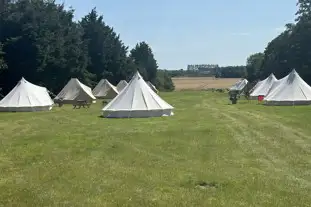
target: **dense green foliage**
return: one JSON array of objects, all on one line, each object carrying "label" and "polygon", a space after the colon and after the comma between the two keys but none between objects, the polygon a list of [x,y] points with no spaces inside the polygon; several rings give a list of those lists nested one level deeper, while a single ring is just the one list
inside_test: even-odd
[{"label": "dense green foliage", "polygon": [[236,78],[245,77],[246,75],[246,70],[245,66],[224,66],[219,68],[219,72],[217,73],[216,77],[223,78]]},{"label": "dense green foliage", "polygon": [[6,69],[6,64],[5,64],[3,56],[4,56],[4,53],[2,49],[2,45],[0,42],[0,71]]},{"label": "dense green foliage", "polygon": [[158,66],[156,61],[154,58],[153,53],[151,49],[147,43],[143,42],[142,42],[138,44],[130,51],[130,58],[134,61],[135,65],[137,65],[140,72],[145,79],[151,81],[154,85],[156,78]]},{"label": "dense green foliage", "polygon": [[246,63],[247,79],[252,82],[253,81],[257,79],[260,75],[261,68],[263,64],[264,56],[264,54],[262,53],[257,53],[250,55],[247,59]]},{"label": "dense green foliage", "polygon": [[175,87],[172,80],[168,70],[158,70],[157,77],[155,81],[155,86],[160,90],[165,91],[174,90],[175,88]]},{"label": "dense green foliage", "polygon": [[267,46],[264,52],[255,54],[250,56],[247,61],[248,75],[248,79],[252,81],[253,80],[266,78],[270,73],[274,73],[277,78],[281,78],[288,74],[292,69],[296,69],[301,76],[307,83],[311,84],[311,44],[311,0],[298,0],[297,6],[298,6],[295,22],[290,24],[285,25],[285,31],[272,40]]},{"label": "dense green foliage", "polygon": [[138,43],[128,56],[128,48],[121,40],[119,35],[109,26],[103,21],[103,16],[99,15],[95,9],[85,16],[78,22],[73,21],[74,10],[64,10],[64,5],[57,4],[52,0],[20,0],[13,3],[7,3],[1,14],[0,21],[0,86],[6,94],[11,89],[22,76],[34,83],[45,86],[54,93],[59,91],[66,83],[70,78],[74,77],[79,79],[86,84],[93,87],[101,78],[106,78],[114,84],[118,83],[122,79],[129,80],[133,74],[137,69],[141,71],[146,80],[150,81],[160,88],[167,90],[171,90],[174,88],[169,77],[156,81],[164,75],[157,76],[158,67],[150,46],[144,42]]}]

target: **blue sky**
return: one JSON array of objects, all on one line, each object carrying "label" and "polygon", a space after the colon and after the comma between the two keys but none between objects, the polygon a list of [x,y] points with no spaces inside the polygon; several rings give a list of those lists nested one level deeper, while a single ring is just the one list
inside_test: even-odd
[{"label": "blue sky", "polygon": [[67,7],[72,6],[75,10],[75,18],[79,19],[95,7],[100,14],[104,15],[104,20],[119,33],[123,42],[131,48],[139,41],[146,41],[152,48],[156,59],[160,68],[173,69],[186,68],[187,64],[218,64],[222,66],[229,65],[243,65],[250,54],[263,51],[269,41],[270,41],[280,33],[286,23],[293,22],[296,9],[296,1],[290,0],[263,0],[259,1],[249,0],[228,0],[224,1],[206,0],[159,0],[155,1],[145,0],[90,0],[86,1],[74,0],[57,0],[58,4],[64,2]]}]

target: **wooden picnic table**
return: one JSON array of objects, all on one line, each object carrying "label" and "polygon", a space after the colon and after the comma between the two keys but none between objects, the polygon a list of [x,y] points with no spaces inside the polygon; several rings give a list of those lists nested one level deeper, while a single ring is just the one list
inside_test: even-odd
[{"label": "wooden picnic table", "polygon": [[63,104],[63,99],[59,99],[59,100],[53,102],[56,104],[58,104],[59,107],[62,107],[64,103]]},{"label": "wooden picnic table", "polygon": [[85,100],[77,100],[73,105],[75,110],[76,108],[80,109],[81,107],[81,105],[84,109],[87,105],[88,109],[90,107],[90,103],[89,103]]}]

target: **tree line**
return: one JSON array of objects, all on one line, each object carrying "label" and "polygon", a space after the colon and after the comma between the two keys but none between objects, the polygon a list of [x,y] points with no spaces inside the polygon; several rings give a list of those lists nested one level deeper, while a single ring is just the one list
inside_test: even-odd
[{"label": "tree line", "polygon": [[197,70],[182,70],[184,69],[176,70],[170,70],[169,73],[171,77],[183,77],[181,76],[188,77],[207,77],[212,76],[218,78],[238,78],[245,77],[246,75],[246,66],[219,66],[217,67],[208,69],[210,70],[210,73],[202,73],[201,71]]},{"label": "tree line", "polygon": [[0,19],[0,87],[4,94],[11,90],[22,76],[31,82],[44,86],[54,93],[58,93],[71,78],[77,78],[87,85],[93,87],[103,78],[107,78],[111,83],[116,84],[123,79],[129,81],[135,71],[139,71],[146,80],[150,81],[161,90],[173,90],[174,86],[167,70],[159,70],[151,48],[146,42],[140,42],[131,50],[122,42],[120,35],[115,32],[113,28],[105,23],[103,16],[98,13],[95,8],[78,21],[73,21],[74,13],[73,9],[66,10],[63,4],[58,4],[53,0],[18,0],[12,1],[6,0],[1,2]]},{"label": "tree line", "polygon": [[297,5],[298,8],[296,13],[296,17],[294,23],[289,23],[285,25],[285,30],[270,42],[268,44],[263,52],[259,52],[251,55],[247,58],[246,66],[247,72],[247,79],[251,82],[264,79],[272,73],[274,73],[277,78],[281,78],[285,76],[294,68],[306,82],[311,86],[311,0],[298,0]]}]

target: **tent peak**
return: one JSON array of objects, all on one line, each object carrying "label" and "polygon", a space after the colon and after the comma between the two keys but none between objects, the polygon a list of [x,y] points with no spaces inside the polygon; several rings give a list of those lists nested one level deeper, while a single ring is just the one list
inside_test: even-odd
[{"label": "tent peak", "polygon": [[[120,81],[117,85],[116,87],[119,92],[120,92],[128,85],[127,81],[124,80],[120,80]],[[133,75],[136,76],[136,75],[137,74]]]},{"label": "tent peak", "polygon": [[287,75],[296,74],[294,75],[298,74],[296,70],[295,69],[291,69],[293,70]]},{"label": "tent peak", "polygon": [[140,73],[138,72],[140,71],[136,71],[135,75],[133,76],[136,77],[141,77]]}]

